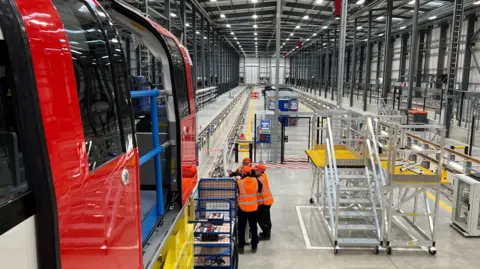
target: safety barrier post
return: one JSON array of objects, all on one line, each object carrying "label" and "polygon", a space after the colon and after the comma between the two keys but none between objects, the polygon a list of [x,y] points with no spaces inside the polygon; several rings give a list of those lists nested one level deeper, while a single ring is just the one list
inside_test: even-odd
[{"label": "safety barrier post", "polygon": [[156,187],[156,212],[158,216],[164,216],[164,201],[162,183],[162,175],[160,155],[164,148],[160,144],[159,138],[157,102],[156,98],[160,95],[160,91],[157,88],[152,90],[145,90],[131,91],[131,98],[150,97],[150,113],[152,124],[152,136],[153,148],[151,151],[140,157],[140,166],[142,165],[152,158],[154,158],[155,175]]},{"label": "safety barrier post", "polygon": [[239,152],[238,147],[238,142],[235,142],[235,163],[238,163],[238,156]]}]

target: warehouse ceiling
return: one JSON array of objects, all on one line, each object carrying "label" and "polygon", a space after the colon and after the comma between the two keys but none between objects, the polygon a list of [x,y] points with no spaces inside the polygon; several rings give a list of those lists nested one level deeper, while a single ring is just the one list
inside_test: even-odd
[{"label": "warehouse ceiling", "polygon": [[[206,38],[206,33],[207,24],[234,47],[238,53],[246,57],[263,56],[273,56],[275,50],[277,0],[193,0],[187,2],[187,40],[190,45],[193,38],[193,21],[191,9],[193,5],[197,6],[196,27],[197,39]],[[333,16],[333,0],[282,0],[280,13],[281,17],[281,49],[282,55],[294,53],[299,41],[306,47],[317,41],[328,32],[332,43],[338,39],[339,20]],[[372,10],[372,38],[381,39],[384,34],[387,0],[349,0],[347,34],[347,42],[353,40],[354,27],[353,20],[357,18],[356,36],[358,41],[365,42],[368,26],[368,13]],[[133,5],[137,5],[141,10],[147,7],[149,16],[157,20],[163,25],[169,19],[171,25],[170,29],[177,37],[181,37],[182,24],[179,11],[180,1],[171,0],[169,9],[171,15],[166,15],[165,2],[161,0],[143,0],[127,0]],[[419,0],[419,22],[425,24],[432,24],[446,22],[452,15],[453,5],[452,1],[434,0]],[[415,0],[394,0],[392,15],[392,33],[398,33],[404,31],[411,31],[411,27]],[[465,10],[476,11],[480,6],[480,0],[464,0]],[[200,32],[200,14],[207,16],[203,36]]]}]

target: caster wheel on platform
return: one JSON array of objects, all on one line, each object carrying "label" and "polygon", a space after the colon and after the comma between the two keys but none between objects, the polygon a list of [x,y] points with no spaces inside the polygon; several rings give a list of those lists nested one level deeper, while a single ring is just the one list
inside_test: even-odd
[{"label": "caster wheel on platform", "polygon": [[314,203],[314,199],[312,198],[311,197],[309,201],[312,205]]},{"label": "caster wheel on platform", "polygon": [[386,249],[386,253],[389,255],[391,255],[393,251],[392,248],[393,247],[388,246]]},{"label": "caster wheel on platform", "polygon": [[435,248],[434,247],[430,247],[429,246],[428,251],[431,255],[436,255],[437,252]]},{"label": "caster wheel on platform", "polygon": [[379,254],[380,250],[379,246],[375,246],[374,251],[375,254]]}]

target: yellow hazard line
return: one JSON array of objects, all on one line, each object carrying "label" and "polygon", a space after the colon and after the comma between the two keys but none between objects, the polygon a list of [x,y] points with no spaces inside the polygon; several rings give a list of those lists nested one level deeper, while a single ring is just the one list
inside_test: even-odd
[{"label": "yellow hazard line", "polygon": [[[447,210],[447,211],[452,212],[452,207],[447,204],[441,200],[439,201],[439,205]],[[428,192],[427,193],[427,197],[434,201],[436,200],[435,196],[432,193]],[[438,196],[441,194],[439,193],[437,196]]]},{"label": "yellow hazard line", "polygon": [[[255,99],[251,99],[250,106],[250,110],[248,122],[247,132],[246,136],[246,140],[251,140],[251,127],[253,119],[255,109],[254,108]],[[248,153],[246,152],[243,153],[243,158],[244,158],[248,157]],[[255,87],[254,90],[255,92]],[[255,141],[254,142],[255,144]]]}]

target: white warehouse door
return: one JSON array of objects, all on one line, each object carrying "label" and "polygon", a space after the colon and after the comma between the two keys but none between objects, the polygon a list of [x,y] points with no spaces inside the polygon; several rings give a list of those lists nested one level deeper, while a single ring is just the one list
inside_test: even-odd
[{"label": "white warehouse door", "polygon": [[259,66],[245,66],[245,80],[246,84],[257,84],[259,81]]},{"label": "white warehouse door", "polygon": [[[279,79],[279,84],[285,84],[285,68],[284,66],[280,66],[279,71],[279,75],[280,81]],[[276,81],[276,68],[275,66],[271,66],[271,76],[270,83],[273,85],[275,85]]]}]

